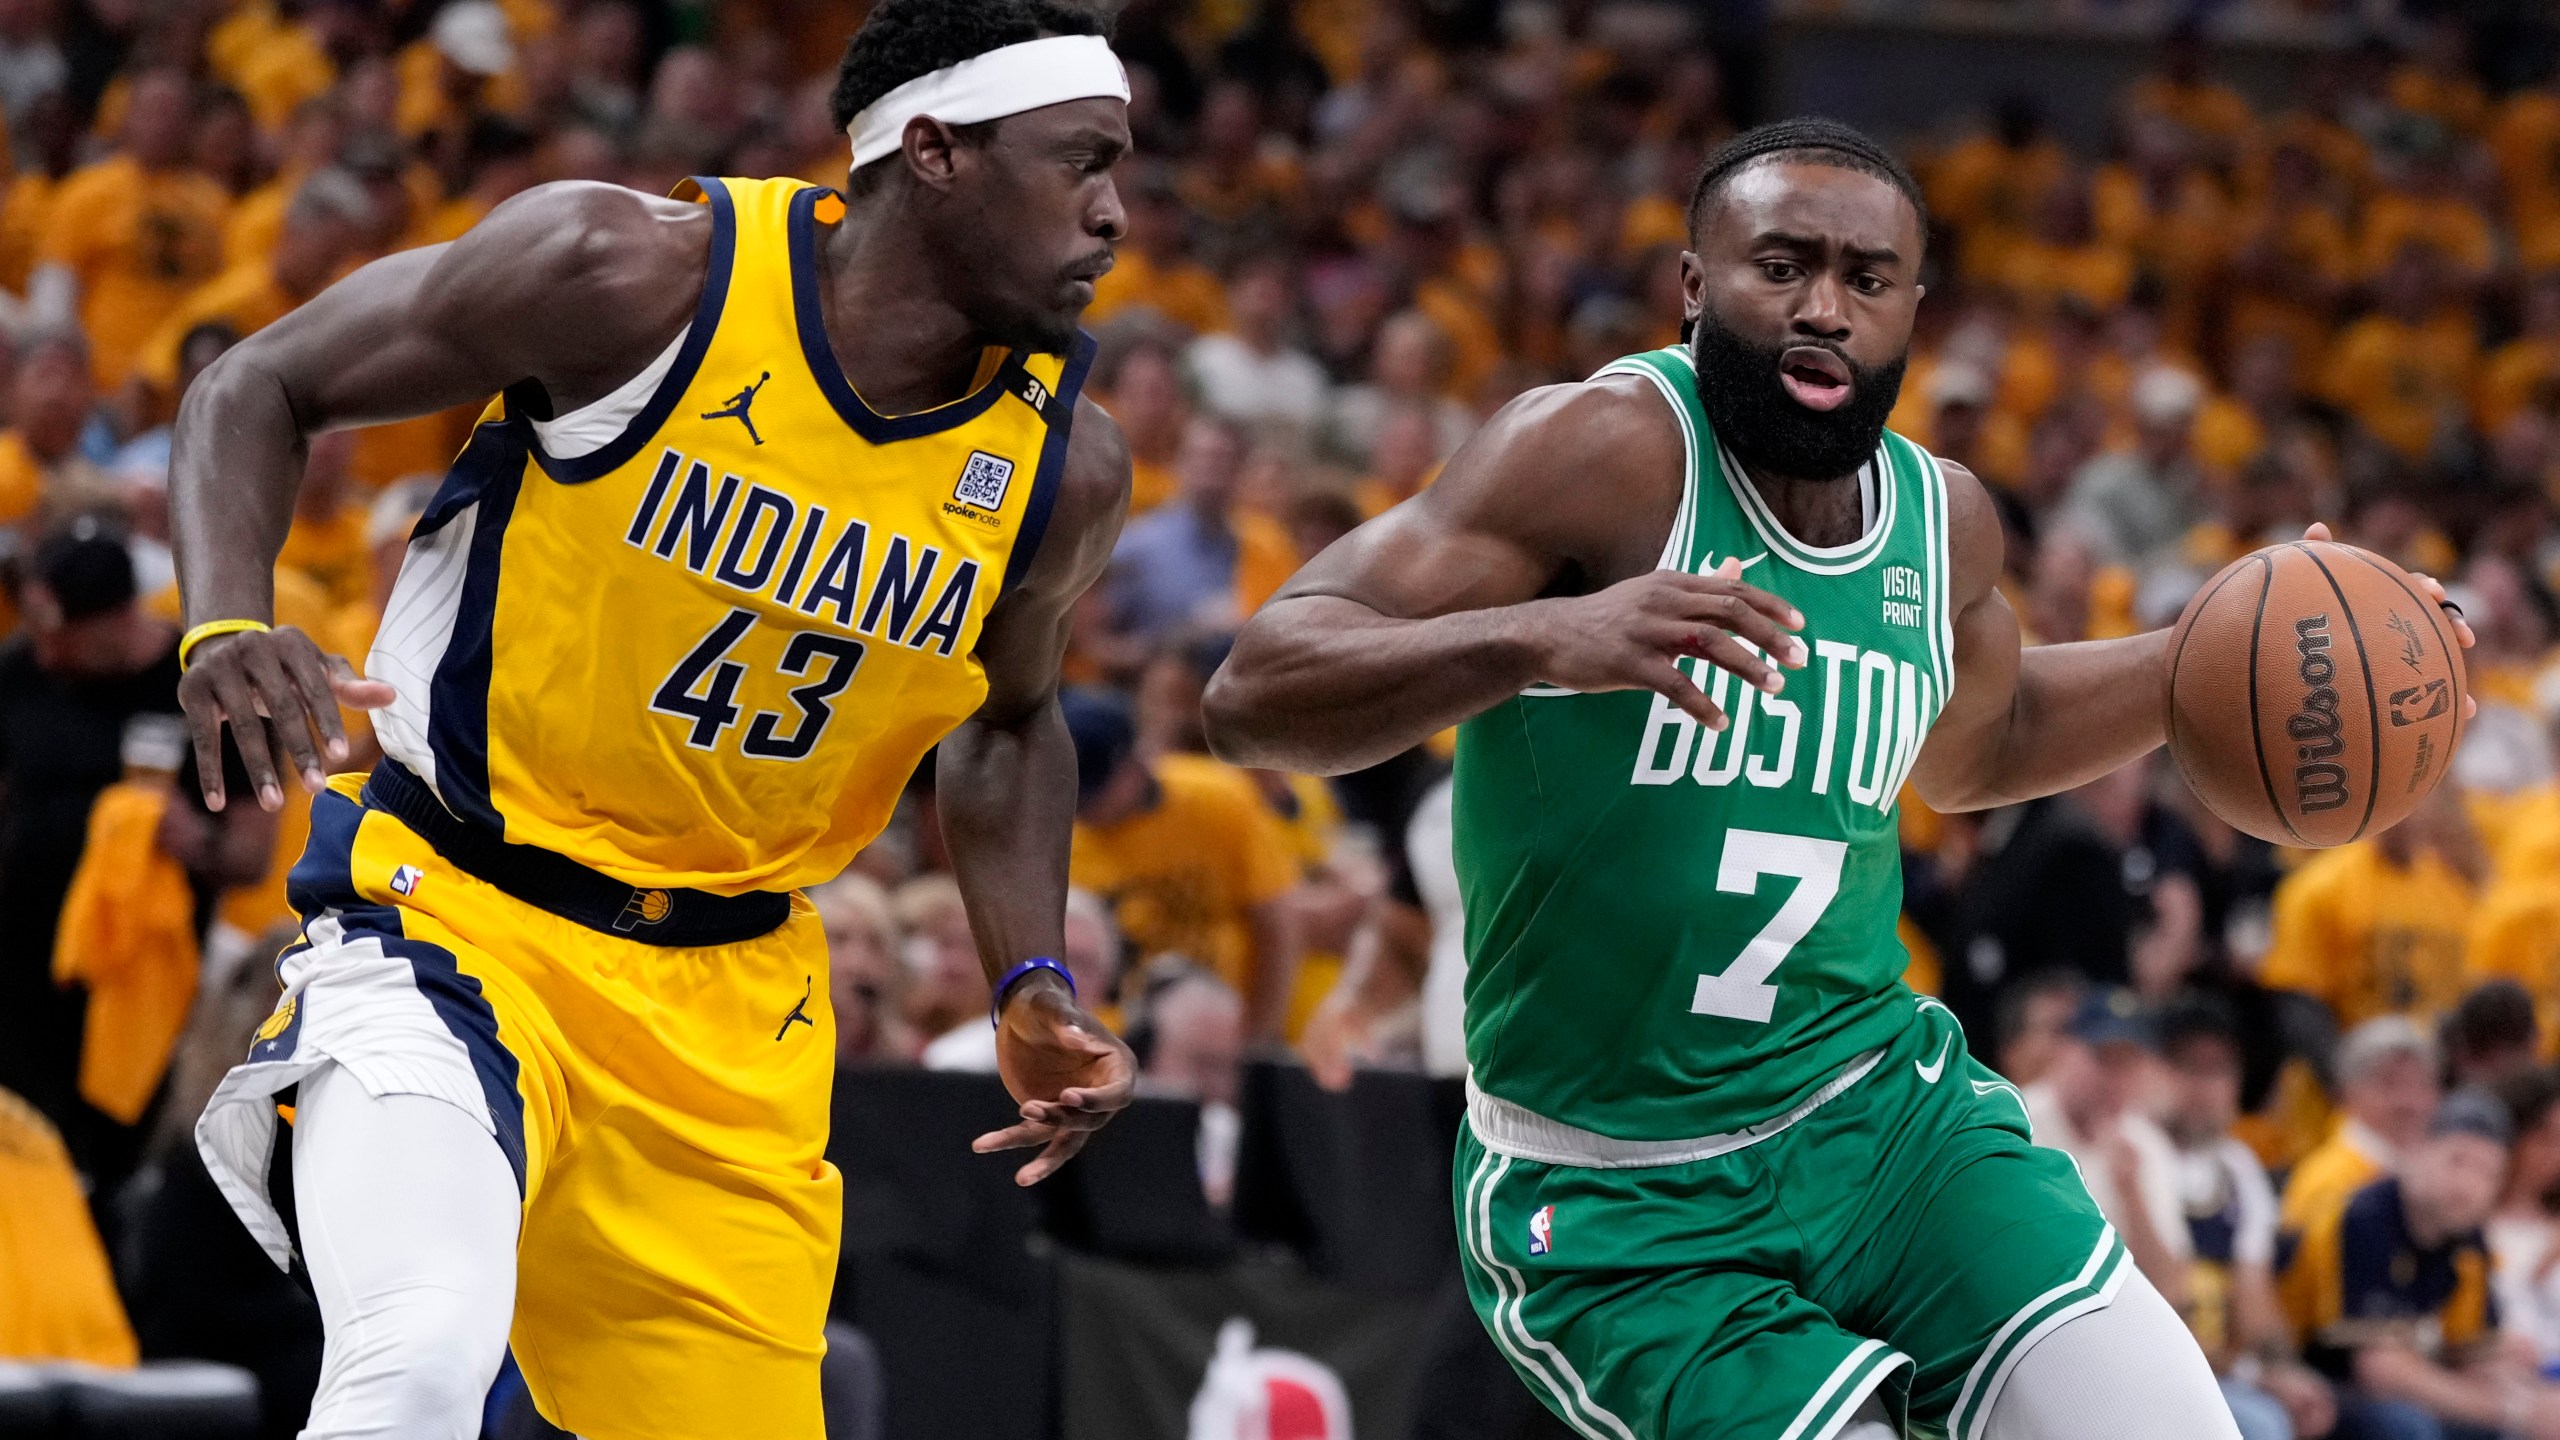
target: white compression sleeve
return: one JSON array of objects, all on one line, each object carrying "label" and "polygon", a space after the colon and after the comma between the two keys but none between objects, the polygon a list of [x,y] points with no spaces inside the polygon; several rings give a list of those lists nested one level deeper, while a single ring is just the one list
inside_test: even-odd
[{"label": "white compression sleeve", "polygon": [[444,1100],[415,1095],[373,1096],[340,1065],[330,1064],[300,1082],[293,1135],[294,1186],[302,1249],[313,1279],[326,1334],[322,1377],[303,1440],[471,1440],[478,1435],[483,1401],[504,1357],[512,1314],[520,1207],[516,1183],[504,1153],[475,1119]]},{"label": "white compression sleeve", "polygon": [[2185,1325],[2148,1280],[2137,1272],[2128,1275],[2110,1306],[2062,1324],[2027,1351],[1990,1408],[1984,1440],[2239,1440],[2239,1433],[2210,1368]]}]

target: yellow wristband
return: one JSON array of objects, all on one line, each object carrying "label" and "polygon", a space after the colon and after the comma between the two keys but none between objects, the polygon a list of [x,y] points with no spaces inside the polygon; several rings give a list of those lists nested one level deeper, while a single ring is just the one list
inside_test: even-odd
[{"label": "yellow wristband", "polygon": [[203,641],[227,634],[270,631],[272,627],[265,622],[249,619],[225,619],[206,622],[187,630],[179,643],[178,657],[182,673],[187,669],[192,650]]}]

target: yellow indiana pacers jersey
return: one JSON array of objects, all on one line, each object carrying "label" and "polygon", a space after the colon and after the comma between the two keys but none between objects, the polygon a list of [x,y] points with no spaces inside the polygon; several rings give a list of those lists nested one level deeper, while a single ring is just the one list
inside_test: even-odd
[{"label": "yellow indiana pacers jersey", "polygon": [[697,181],[717,226],[699,309],[644,404],[602,447],[555,455],[522,404],[493,402],[419,524],[367,667],[398,694],[375,722],[386,757],[418,775],[454,813],[632,884],[737,892],[801,886],[831,877],[882,828],[919,758],[981,703],[987,683],[973,652],[985,615],[1036,550],[1057,490],[1091,339],[1066,357],[991,350],[969,394],[940,408],[896,417],[875,413],[847,382],[824,333],[819,298],[818,237],[842,210],[834,193],[791,180]]}]

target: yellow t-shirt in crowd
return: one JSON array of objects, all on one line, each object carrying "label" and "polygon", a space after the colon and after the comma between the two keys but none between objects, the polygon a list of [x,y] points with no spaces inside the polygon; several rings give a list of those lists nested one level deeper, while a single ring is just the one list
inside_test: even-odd
[{"label": "yellow t-shirt in crowd", "polygon": [[76,171],[62,182],[46,218],[39,258],[69,267],[79,282],[82,325],[91,346],[93,374],[102,389],[118,387],[133,369],[146,342],[172,312],[220,269],[230,198],[217,182],[191,170],[147,172],[131,156],[119,155]]},{"label": "yellow t-shirt in crowd", "polygon": [[41,171],[19,173],[6,184],[5,196],[0,196],[0,289],[24,295],[42,244],[45,224],[59,182]]},{"label": "yellow t-shirt in crowd", "polygon": [[1119,252],[1112,270],[1098,281],[1084,323],[1092,328],[1129,309],[1151,309],[1197,334],[1221,333],[1227,326],[1227,305],[1224,288],[1210,270],[1190,262],[1159,267],[1134,247]]},{"label": "yellow t-shirt in crowd", "polygon": [[2560,399],[2560,341],[2529,336],[2516,339],[2494,351],[2483,367],[2475,395],[2475,419],[2483,432],[2492,434],[2512,418],[2527,409],[2547,406]]},{"label": "yellow t-shirt in crowd", "polygon": [[1152,762],[1159,793],[1152,807],[1110,826],[1075,825],[1070,868],[1072,884],[1105,897],[1140,959],[1177,952],[1210,967],[1242,993],[1250,994],[1254,954],[1249,912],[1286,894],[1299,881],[1300,867],[1284,829],[1248,775],[1205,756],[1171,753]]},{"label": "yellow t-shirt in crowd", "polygon": [[1158,507],[1172,498],[1178,487],[1178,480],[1172,464],[1132,456],[1132,487],[1129,517],[1134,518]]},{"label": "yellow t-shirt in crowd", "polygon": [[2371,314],[2349,326],[2333,348],[2326,370],[2328,396],[2362,422],[2378,439],[2410,461],[2423,460],[2441,425],[2466,414],[2477,353],[2477,339],[2469,317],[2452,313],[2415,326],[2383,314]]},{"label": "yellow t-shirt in crowd", "polygon": [[126,1369],[138,1363],[138,1347],[115,1288],[104,1248],[94,1226],[82,1183],[59,1136],[41,1114],[14,1093],[0,1089],[0,1357],[17,1360],[75,1361]]},{"label": "yellow t-shirt in crowd", "polygon": [[2323,1217],[2334,1215],[2356,1191],[2388,1172],[2390,1162],[2371,1147],[2371,1138],[2342,1115],[2327,1139],[2300,1160],[2288,1177],[2280,1201],[2280,1228],[2286,1233],[2299,1235]]},{"label": "yellow t-shirt in crowd", "polygon": [[2468,945],[2468,961],[2474,976],[2512,978],[2532,993],[2541,1026],[2542,1052],[2549,1057],[2560,1043],[2560,875],[2547,871],[2533,874],[2513,873],[2490,886],[2474,914]]},{"label": "yellow t-shirt in crowd", "polygon": [[352,506],[342,506],[328,517],[316,518],[296,512],[277,562],[309,578],[325,592],[332,610],[367,600],[373,589],[373,555],[366,541],[367,515]]},{"label": "yellow t-shirt in crowd", "polygon": [[2540,87],[2521,88],[2502,104],[2487,138],[2501,173],[2512,222],[2521,230],[2532,222],[2560,214],[2560,95]]},{"label": "yellow t-shirt in crowd", "polygon": [[176,384],[184,336],[200,325],[221,321],[244,338],[288,314],[299,302],[276,281],[271,263],[262,258],[234,266],[187,297],[168,317],[146,344],[135,368],[163,391]]},{"label": "yellow t-shirt in crowd", "polygon": [[2459,196],[2421,196],[2389,191],[2374,197],[2367,207],[2358,237],[2358,262],[2367,277],[2379,275],[2405,243],[2418,242],[2436,249],[2455,269],[2470,279],[2485,276],[2498,262],[2498,240],[2488,216]]},{"label": "yellow t-shirt in crowd", "polygon": [[1232,520],[1238,543],[1235,583],[1238,614],[1253,614],[1294,575],[1301,562],[1285,526],[1269,516],[1255,511],[1239,511]]},{"label": "yellow t-shirt in crowd", "polygon": [[2273,937],[2261,976],[2265,984],[2310,995],[2329,1004],[2342,1028],[2392,1013],[2432,1014],[2455,1005],[2465,985],[2464,948],[2473,902],[2472,885],[2432,853],[2420,852],[2409,866],[2394,865],[2369,839],[2321,853],[2302,864],[2279,884],[2274,899]]}]

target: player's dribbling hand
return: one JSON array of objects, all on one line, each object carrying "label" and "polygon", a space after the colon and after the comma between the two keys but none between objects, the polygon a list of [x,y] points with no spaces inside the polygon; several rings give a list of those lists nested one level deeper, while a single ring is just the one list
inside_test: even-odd
[{"label": "player's dribbling hand", "polygon": [[1707,575],[1660,569],[1586,596],[1535,603],[1539,615],[1537,673],[1543,682],[1586,693],[1646,688],[1662,695],[1710,729],[1723,729],[1728,718],[1674,661],[1681,657],[1699,656],[1768,694],[1783,688],[1783,669],[1803,668],[1809,653],[1803,641],[1790,632],[1802,628],[1803,616],[1786,601],[1741,581],[1741,563],[1730,559]]},{"label": "player's dribbling hand", "polygon": [[220,733],[227,722],[261,808],[275,812],[284,803],[278,768],[279,751],[299,771],[308,789],[316,793],[324,783],[328,766],[345,760],[349,751],[338,708],[373,710],[390,703],[395,693],[388,683],[359,679],[345,657],[325,653],[299,628],[279,628],[214,636],[195,645],[177,691],[189,721],[206,807],[219,812],[225,805]]},{"label": "player's dribbling hand", "polygon": [[[2412,572],[2411,576],[2451,623],[2460,644],[2466,650],[2476,646],[2476,636],[2459,609],[2450,602],[2444,586],[2429,574]],[[2335,543],[2329,527],[2323,522],[2314,522],[2306,528],[2304,538],[2309,541]],[[2465,720],[2477,714],[2477,700],[2467,693],[2463,696]]]},{"label": "player's dribbling hand", "polygon": [[1035,973],[1009,992],[997,1038],[998,1069],[1009,1091],[1020,1104],[1021,1123],[977,1137],[972,1147],[978,1154],[1038,1146],[1042,1151],[1016,1172],[1016,1184],[1030,1186],[1056,1172],[1133,1097],[1137,1066],[1127,1045],[1077,1005],[1062,983]]}]

